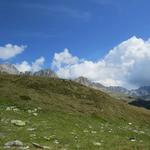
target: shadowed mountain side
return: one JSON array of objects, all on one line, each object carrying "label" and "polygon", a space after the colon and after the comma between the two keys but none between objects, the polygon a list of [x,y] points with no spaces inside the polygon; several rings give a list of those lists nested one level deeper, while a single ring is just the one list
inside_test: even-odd
[{"label": "shadowed mountain side", "polygon": [[142,99],[141,100],[140,98],[136,100],[129,103],[129,104],[140,107],[143,107],[147,109],[150,109],[150,101],[146,101]]}]

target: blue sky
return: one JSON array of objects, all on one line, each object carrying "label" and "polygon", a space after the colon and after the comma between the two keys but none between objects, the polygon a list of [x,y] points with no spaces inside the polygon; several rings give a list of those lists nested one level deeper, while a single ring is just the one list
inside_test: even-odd
[{"label": "blue sky", "polygon": [[28,47],[25,52],[21,55],[12,60],[17,62],[25,59],[31,61],[37,57],[43,55],[49,59],[50,62],[54,53],[60,51],[65,48],[69,48],[72,53],[83,58],[87,58],[93,60],[98,59],[108,52],[109,48],[110,49],[122,41],[127,39],[132,36],[135,35],[139,37],[148,38],[150,33],[149,27],[150,21],[149,15],[150,11],[149,7],[150,3],[148,0],[79,0],[12,0],[0,0],[0,18],[1,22],[0,29],[0,45],[3,45],[9,43],[21,45],[27,45]]},{"label": "blue sky", "polygon": [[27,47],[22,53],[12,58],[5,60],[0,60],[1,63],[7,61],[15,64],[24,61],[26,61],[30,63],[34,61],[42,55],[45,59],[44,67],[50,67],[54,57],[54,53],[58,53],[62,52],[66,48],[68,48],[71,55],[76,56],[83,59],[93,61],[97,61],[105,57],[109,52],[113,48],[122,42],[129,39],[133,36],[147,40],[150,36],[150,16],[150,10],[149,8],[150,4],[150,0],[0,0],[0,47],[4,47],[8,43],[19,46],[26,45]]}]

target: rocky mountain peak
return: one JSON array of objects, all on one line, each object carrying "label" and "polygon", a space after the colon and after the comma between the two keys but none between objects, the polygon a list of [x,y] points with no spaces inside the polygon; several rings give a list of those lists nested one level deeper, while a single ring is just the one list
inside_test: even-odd
[{"label": "rocky mountain peak", "polygon": [[81,76],[77,78],[74,80],[74,81],[87,86],[91,85],[92,83],[88,78]]},{"label": "rocky mountain peak", "polygon": [[0,72],[4,73],[13,74],[19,74],[19,72],[15,66],[12,64],[6,63],[4,64],[0,64]]},{"label": "rocky mountain peak", "polygon": [[37,72],[36,72],[32,75],[36,76],[47,77],[57,78],[58,77],[56,73],[50,69],[44,69],[42,70],[41,70]]}]

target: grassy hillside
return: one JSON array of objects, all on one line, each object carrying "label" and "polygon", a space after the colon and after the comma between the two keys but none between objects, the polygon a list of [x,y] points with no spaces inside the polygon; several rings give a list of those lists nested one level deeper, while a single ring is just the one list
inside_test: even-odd
[{"label": "grassy hillside", "polygon": [[[99,149],[114,150],[138,150],[150,150],[150,111],[141,108],[137,108],[116,100],[103,92],[86,87],[74,82],[60,79],[56,79],[33,77],[26,77],[7,75],[0,75],[0,132],[0,147],[2,150],[5,143],[16,139],[21,140],[25,145],[30,147],[30,149],[38,149],[31,143],[34,142],[47,146],[51,149],[74,150],[78,149],[85,150],[91,149],[95,150]],[[18,127],[10,122],[15,119],[24,121],[26,124],[22,127]]]}]

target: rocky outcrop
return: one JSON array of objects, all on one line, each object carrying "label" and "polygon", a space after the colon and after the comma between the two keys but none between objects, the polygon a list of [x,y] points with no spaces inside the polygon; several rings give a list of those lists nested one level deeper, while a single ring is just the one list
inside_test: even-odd
[{"label": "rocky outcrop", "polygon": [[42,70],[41,70],[37,72],[36,72],[32,75],[35,76],[46,77],[57,78],[57,76],[55,72],[54,72],[50,69],[44,69]]},{"label": "rocky outcrop", "polygon": [[0,73],[14,74],[18,75],[19,73],[19,72],[16,67],[12,64],[6,64],[8,63],[4,64],[0,64]]}]

